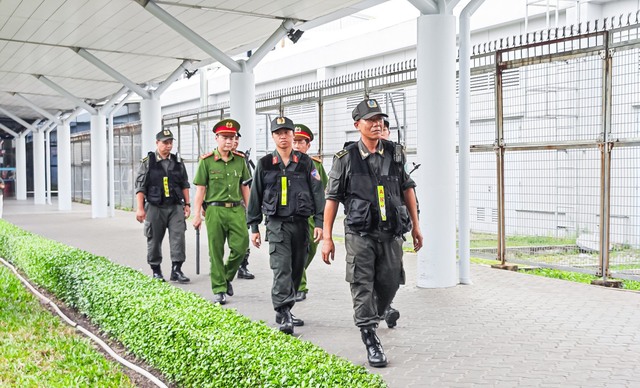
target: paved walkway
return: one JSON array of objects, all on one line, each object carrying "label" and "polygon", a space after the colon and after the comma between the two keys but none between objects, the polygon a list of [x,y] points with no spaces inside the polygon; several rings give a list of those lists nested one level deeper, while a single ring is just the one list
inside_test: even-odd
[{"label": "paved walkway", "polygon": [[[416,255],[408,254],[404,256],[408,283],[400,289],[393,305],[402,312],[396,329],[388,329],[383,322],[378,332],[390,361],[388,368],[370,370],[383,376],[390,387],[550,386],[555,387],[640,387],[640,294],[497,270],[477,265],[472,266],[473,285],[441,289],[422,289],[415,287]],[[59,212],[56,205],[33,205],[31,201],[18,201],[5,199],[4,216],[6,220],[35,233],[94,253],[150,274],[145,258],[145,245],[141,225],[135,221],[134,213],[118,211],[113,219],[91,219],[90,206],[74,204],[71,212]],[[366,365],[366,354],[357,329],[353,324],[349,289],[344,279],[344,245],[337,244],[336,262],[328,267],[317,256],[309,271],[309,298],[295,306],[294,313],[305,320],[305,327],[296,328],[296,337],[315,343],[329,352],[346,358],[357,364]],[[266,243],[260,250],[253,248],[249,269],[257,275],[256,280],[234,280],[235,296],[228,298],[227,307],[276,328],[270,298],[271,274]],[[201,246],[201,275],[195,275],[195,232],[191,227],[187,233],[188,258],[184,268],[192,283],[180,287],[197,293],[211,301],[206,243],[203,235]],[[165,259],[163,270],[168,276],[171,264]]]}]

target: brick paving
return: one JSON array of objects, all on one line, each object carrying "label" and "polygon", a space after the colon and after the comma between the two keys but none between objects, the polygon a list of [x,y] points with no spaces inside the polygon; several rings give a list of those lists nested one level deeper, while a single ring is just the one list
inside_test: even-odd
[{"label": "brick paving", "polygon": [[[389,366],[381,369],[366,366],[366,354],[357,329],[353,324],[349,287],[344,280],[344,245],[338,242],[335,262],[330,266],[323,263],[318,254],[308,272],[310,292],[306,301],[295,304],[294,314],[305,320],[305,326],[296,329],[295,335],[383,376],[389,387],[640,387],[640,293],[610,289],[471,265],[473,285],[439,289],[423,289],[416,287],[416,254],[405,254],[407,284],[398,291],[394,306],[402,312],[396,328],[389,330],[383,322],[378,331],[390,361]],[[6,220],[35,233],[94,253],[149,274],[142,228],[132,212],[116,211],[115,218],[91,219],[91,209],[88,205],[73,204],[73,211],[60,213],[55,205],[33,205],[31,201],[18,201],[7,199],[3,215]],[[229,298],[226,307],[276,328],[270,299],[271,274],[266,243],[260,250],[253,248],[249,268],[257,277],[253,280],[235,279],[234,284],[235,296]],[[184,272],[193,280],[190,284],[177,286],[197,293],[211,301],[205,231],[201,243],[201,274],[195,275],[195,231],[190,227],[187,233],[187,261]],[[167,278],[170,271],[170,263],[167,257],[162,266]]]}]

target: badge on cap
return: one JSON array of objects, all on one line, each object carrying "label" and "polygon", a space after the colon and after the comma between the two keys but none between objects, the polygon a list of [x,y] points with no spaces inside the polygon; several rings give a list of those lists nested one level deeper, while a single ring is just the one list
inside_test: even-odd
[{"label": "badge on cap", "polygon": [[367,100],[367,106],[370,108],[377,108],[378,106],[376,100],[370,99],[371,100]]},{"label": "badge on cap", "polygon": [[283,117],[278,117],[276,120],[276,122],[278,125],[286,123],[285,122],[285,118]]},{"label": "badge on cap", "polygon": [[166,136],[171,136],[171,134],[170,130],[165,129],[163,132],[163,135]]},{"label": "badge on cap", "polygon": [[233,123],[231,121],[227,121],[225,125],[228,128],[233,128]]}]

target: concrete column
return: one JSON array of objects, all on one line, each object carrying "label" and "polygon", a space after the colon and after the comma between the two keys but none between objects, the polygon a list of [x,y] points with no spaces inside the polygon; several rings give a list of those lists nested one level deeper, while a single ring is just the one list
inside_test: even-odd
[{"label": "concrete column", "polygon": [[417,112],[418,139],[417,144],[418,162],[423,166],[416,173],[417,193],[421,209],[420,220],[421,229],[424,237],[424,247],[418,252],[418,271],[417,286],[427,288],[454,287],[458,282],[456,271],[456,201],[455,195],[456,157],[455,141],[456,127],[456,21],[454,15],[422,15],[417,18],[417,105],[420,107]]},{"label": "concrete column", "polygon": [[33,160],[34,204],[46,204],[46,196],[45,189],[46,185],[45,174],[45,137],[44,130],[33,131]]},{"label": "concrete column", "polygon": [[71,209],[72,198],[71,165],[70,126],[68,122],[64,122],[59,125],[57,130],[58,164],[58,209],[61,211],[70,211]]},{"label": "concrete column", "polygon": [[239,122],[241,126],[240,132],[242,135],[238,149],[245,150],[251,148],[251,158],[255,160],[256,141],[255,124],[256,119],[255,102],[255,75],[244,67],[244,61],[238,61],[242,64],[244,71],[240,72],[232,72],[230,75],[230,95],[231,117]]},{"label": "concrete column", "polygon": [[91,127],[90,131],[91,141],[91,194],[92,218],[106,218],[108,215],[107,159],[106,119],[104,114],[91,115]]},{"label": "concrete column", "polygon": [[26,135],[20,134],[16,139],[16,178],[15,182],[16,188],[16,200],[27,200],[27,185],[26,162]]},{"label": "concrete column", "polygon": [[162,121],[161,106],[159,98],[154,97],[150,99],[144,99],[140,104],[140,112],[142,125],[141,141],[142,149],[142,155],[144,155],[148,152],[156,149],[155,136],[162,128]]}]

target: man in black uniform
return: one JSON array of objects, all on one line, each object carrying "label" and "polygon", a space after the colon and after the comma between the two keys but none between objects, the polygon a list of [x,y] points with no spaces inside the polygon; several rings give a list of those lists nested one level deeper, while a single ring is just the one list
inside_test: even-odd
[{"label": "man in black uniform", "polygon": [[[255,278],[255,275],[249,271],[248,266],[248,259],[250,255],[250,248],[247,248],[247,251],[243,260],[238,270],[237,275],[238,279],[248,279],[250,280]],[[234,140],[232,151],[240,153],[245,159],[250,172],[251,174],[253,166],[252,161],[247,158],[244,152],[237,150],[241,134],[238,132]]]},{"label": "man in black uniform", "polygon": [[422,237],[419,226],[414,188],[415,184],[404,170],[405,156],[400,146],[381,138],[384,114],[375,99],[366,99],[357,105],[351,115],[361,136],[359,141],[348,146],[334,157],[326,193],[324,233],[322,253],[323,260],[329,265],[334,258],[335,248],[332,238],[332,230],[340,201],[345,207],[346,281],[350,283],[354,312],[354,322],[361,331],[361,337],[366,347],[369,365],[382,368],[387,365],[387,359],[376,332],[380,318],[392,301],[403,277],[402,258],[402,235],[411,229],[415,252],[422,248]]},{"label": "man in black uniform", "polygon": [[149,153],[141,162],[136,179],[136,195],[137,205],[136,218],[139,223],[144,222],[144,233],[147,238],[147,260],[153,272],[153,278],[164,281],[161,269],[162,255],[162,243],[166,230],[169,229],[170,250],[172,265],[170,280],[185,283],[191,281],[183,273],[181,269],[182,265],[185,260],[185,238],[186,224],[185,219],[190,216],[189,185],[187,173],[182,159],[171,153],[174,138],[172,132],[167,129],[159,132],[156,136],[157,151]]},{"label": "man in black uniform", "polygon": [[291,309],[295,303],[296,292],[300,284],[306,260],[309,240],[308,217],[314,216],[315,226],[313,238],[317,243],[322,237],[324,201],[323,188],[320,176],[309,156],[293,150],[294,124],[288,117],[276,117],[271,124],[272,137],[276,145],[276,150],[260,159],[257,164],[251,188],[247,217],[247,222],[251,229],[251,241],[258,249],[262,243],[258,227],[264,214],[266,218],[267,238],[269,243],[270,263],[274,276],[272,291],[272,301],[276,314],[276,321],[284,333],[293,334],[294,326],[301,326],[305,323],[291,314]]}]

